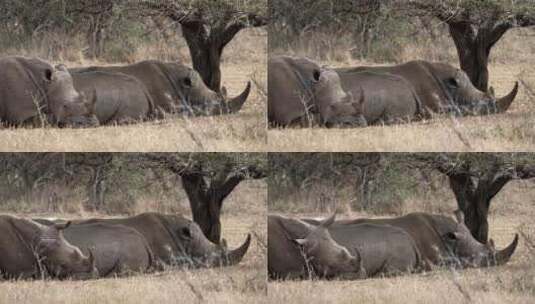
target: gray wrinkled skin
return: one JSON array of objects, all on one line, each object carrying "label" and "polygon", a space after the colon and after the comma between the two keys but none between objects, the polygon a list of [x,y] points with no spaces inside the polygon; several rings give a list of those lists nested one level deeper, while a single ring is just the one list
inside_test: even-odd
[{"label": "gray wrinkled skin", "polygon": [[329,233],[328,228],[334,221],[334,215],[322,222],[316,228],[299,220],[273,215],[268,215],[268,272],[271,279],[286,279],[309,278],[313,276],[330,277],[348,274],[359,276],[361,269],[361,260],[358,252],[351,253],[348,249],[335,242]]},{"label": "gray wrinkled skin", "polygon": [[352,95],[347,93],[342,89],[338,75],[328,68],[323,68],[309,59],[284,56],[279,56],[268,59],[268,119],[271,125],[278,126],[285,126],[300,125],[305,126],[315,124],[330,126],[349,125],[362,125],[364,121],[360,114],[360,100],[354,101]]},{"label": "gray wrinkled skin", "polygon": [[61,65],[56,68],[44,61],[34,58],[15,57],[11,56],[0,59],[0,98],[0,119],[4,124],[16,126],[27,125],[41,126],[43,120],[54,125],[72,127],[89,127],[98,125],[94,112],[93,102],[88,100],[74,89],[71,76],[67,70]]},{"label": "gray wrinkled skin", "polygon": [[171,62],[163,62],[155,60],[148,60],[129,65],[121,66],[99,66],[71,69],[71,73],[99,72],[120,73],[134,77],[145,85],[154,103],[155,108],[165,114],[179,114],[185,116],[216,115],[223,114],[236,113],[241,109],[249,94],[250,90],[250,82],[247,86],[243,93],[236,97],[228,100],[222,94],[215,92],[206,86],[201,77],[195,70],[179,63]]},{"label": "gray wrinkled skin", "polygon": [[[497,99],[489,93],[481,91],[474,87],[465,72],[447,64],[422,61],[411,61],[403,64],[392,66],[367,66],[335,69],[340,74],[348,73],[367,72],[386,75],[394,75],[401,77],[411,85],[422,104],[421,114],[423,118],[431,118],[434,114],[445,113],[451,113],[454,115],[484,115],[505,112],[509,107],[516,96],[518,89],[518,83],[508,95]],[[395,90],[389,90],[387,94],[395,94]],[[388,91],[388,85],[384,87]]]}]

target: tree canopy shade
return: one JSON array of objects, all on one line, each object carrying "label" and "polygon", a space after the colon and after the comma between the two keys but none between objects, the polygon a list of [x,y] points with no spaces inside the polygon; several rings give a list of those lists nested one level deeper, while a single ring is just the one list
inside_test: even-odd
[{"label": "tree canopy shade", "polygon": [[403,0],[397,2],[404,7],[419,13],[432,15],[448,25],[450,34],[454,41],[462,70],[466,72],[474,85],[480,90],[487,91],[488,87],[489,76],[487,67],[491,49],[509,29],[516,27],[526,27],[535,25],[535,6],[532,0],[520,0],[514,1],[504,0]]},{"label": "tree canopy shade", "polygon": [[267,11],[267,1],[243,0],[143,0],[138,2],[143,14],[164,16],[176,23],[181,25],[183,35],[188,45],[194,69],[198,71],[206,84],[215,91],[221,91],[221,75],[220,64],[223,51],[226,45],[243,29],[250,27],[259,27],[267,25],[268,20],[265,16]]}]

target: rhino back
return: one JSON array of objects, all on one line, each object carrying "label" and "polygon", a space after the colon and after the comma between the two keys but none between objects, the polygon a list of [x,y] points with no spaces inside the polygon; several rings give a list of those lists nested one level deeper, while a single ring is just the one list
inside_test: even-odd
[{"label": "rhino back", "polygon": [[97,71],[73,73],[73,78],[76,89],[83,92],[88,96],[95,93],[97,94],[96,114],[101,124],[118,123],[128,121],[140,121],[150,116],[154,106],[152,99],[144,84],[136,78],[122,73],[116,73]]},{"label": "rhino back", "polygon": [[388,225],[364,224],[331,227],[329,230],[333,238],[340,244],[344,246],[353,252],[358,251],[362,259],[366,275],[370,277],[381,275],[390,275],[416,271],[420,268],[420,253],[414,241],[410,235],[402,229]]},{"label": "rhino back", "polygon": [[20,231],[18,231],[17,225],[13,222],[13,218],[9,216],[0,216],[0,231],[2,231],[0,238],[0,278],[14,279],[35,277],[39,273],[38,266],[36,262],[35,256],[31,249],[32,247],[31,240],[27,240]]},{"label": "rhino back", "polygon": [[174,108],[174,104],[178,97],[178,96],[164,71],[162,69],[158,61],[149,60],[129,65],[121,66],[109,66],[80,68],[70,70],[76,73],[96,71],[116,73],[121,73],[135,77],[144,84],[153,100],[155,107],[160,108],[170,113]]},{"label": "rhino back", "polygon": [[307,96],[298,78],[297,73],[300,73],[292,62],[292,58],[282,56],[270,59],[268,63],[268,117],[271,124],[288,125],[305,115],[305,108],[304,103]]},{"label": "rhino back", "polygon": [[52,70],[52,66],[42,60],[19,57],[5,57],[0,60],[0,69],[3,73],[0,73],[0,119],[4,122],[12,124],[22,124],[38,115],[36,105],[34,101],[43,103],[45,96],[44,78],[46,69]]},{"label": "rhino back", "polygon": [[415,119],[418,114],[420,101],[412,85],[402,77],[392,74],[367,71],[345,71],[342,69],[337,71],[340,76],[344,90],[350,92],[355,96],[360,96],[362,89],[364,92],[364,102],[362,106],[362,112],[369,124],[384,123],[391,123]]},{"label": "rhino back", "polygon": [[108,276],[114,274],[121,274],[127,272],[142,272],[146,271],[151,267],[152,259],[152,254],[148,244],[144,237],[134,229],[123,225],[113,225],[101,223],[83,225],[74,225],[65,230],[64,234],[67,240],[78,247],[87,255],[90,249],[94,253],[97,268],[101,276]]},{"label": "rhino back", "polygon": [[306,266],[302,255],[298,248],[291,241],[291,239],[304,238],[307,234],[307,230],[304,223],[298,220],[291,219],[275,215],[268,215],[268,271],[271,278],[276,279],[280,278],[285,279],[298,278],[306,276]]},{"label": "rhino back", "polygon": [[179,240],[175,239],[172,235],[159,214],[155,213],[145,213],[133,217],[108,219],[92,219],[80,221],[77,224],[103,223],[110,224],[118,224],[133,228],[145,237],[153,254],[155,259],[158,263],[171,264],[173,260],[173,257],[181,253]]}]

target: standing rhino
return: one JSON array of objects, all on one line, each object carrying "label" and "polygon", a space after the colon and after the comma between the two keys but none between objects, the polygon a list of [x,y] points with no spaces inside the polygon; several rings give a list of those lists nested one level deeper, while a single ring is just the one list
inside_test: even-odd
[{"label": "standing rhino", "polygon": [[342,89],[338,75],[330,69],[322,68],[317,64],[309,59],[284,56],[269,58],[268,65],[268,120],[271,125],[280,126],[289,126],[295,124],[305,125],[314,121],[322,125],[330,126],[345,125],[365,125],[365,121],[361,114],[361,100],[353,102],[353,96]]},{"label": "standing rhino", "polygon": [[[355,77],[362,78],[361,72],[368,72],[383,75],[386,80],[392,75],[401,77],[410,84],[421,102],[421,116],[426,118],[430,117],[435,113],[444,113],[451,112],[461,115],[479,115],[505,112],[514,100],[518,91],[518,83],[516,83],[512,91],[503,98],[497,99],[491,94],[481,91],[474,87],[465,72],[450,65],[441,63],[434,63],[423,61],[411,61],[403,64],[392,66],[387,66],[340,68],[336,70],[345,85],[344,89],[350,91],[357,90],[356,86],[362,87],[366,95],[377,89],[380,85],[363,86],[351,78]],[[399,116],[403,116],[405,112],[412,112],[413,100],[408,98],[406,108],[399,108]],[[387,100],[391,100],[390,95],[397,94],[395,89],[390,90],[388,84],[382,89],[386,90]]]},{"label": "standing rhino", "polygon": [[401,76],[365,71],[359,72],[349,72],[339,73],[343,89],[355,96],[362,95],[361,111],[368,125],[379,124],[389,124],[409,121],[423,117],[422,103],[413,86]]},{"label": "standing rhino", "polygon": [[108,124],[115,124],[128,123],[150,119],[156,116],[154,102],[152,98],[144,84],[136,78],[122,73],[114,73],[98,71],[72,73],[75,89],[84,93],[88,96],[92,94],[96,100],[96,115],[101,125]]},{"label": "standing rhino", "polygon": [[[154,257],[155,266],[160,267],[165,265],[176,266],[203,267],[231,266],[239,263],[249,248],[251,236],[249,234],[244,242],[238,249],[228,251],[225,245],[218,245],[211,242],[206,238],[199,226],[195,223],[179,215],[169,215],[157,213],[143,213],[136,216],[123,218],[101,219],[92,219],[73,221],[74,226],[99,223],[111,225],[121,225],[135,229],[145,238]],[[45,220],[38,220],[42,223],[50,225],[52,222]]]},{"label": "standing rhino", "polygon": [[94,259],[90,250],[87,256],[65,239],[62,232],[70,223],[45,226],[33,221],[6,215],[0,215],[0,278],[17,279],[38,278],[47,275],[60,278],[68,277],[74,274],[85,273],[94,273]]},{"label": "standing rhino", "polygon": [[[233,113],[238,112],[245,102],[250,92],[250,83],[248,83],[246,89],[238,96],[230,100],[226,100],[225,94],[218,94],[207,87],[198,73],[194,70],[179,63],[163,62],[152,60],[148,60],[130,65],[122,66],[113,66],[91,67],[70,69],[71,73],[90,72],[98,71],[102,72],[121,73],[135,77],[144,84],[153,100],[155,107],[167,113],[180,113],[186,115],[213,115]],[[105,87],[101,90],[107,90],[111,87]]]},{"label": "standing rhino", "polygon": [[[512,243],[503,250],[496,250],[492,241],[487,244],[479,243],[471,234],[464,222],[464,215],[458,209],[455,213],[456,220],[446,216],[423,213],[411,213],[401,217],[391,218],[369,219],[342,220],[333,224],[330,229],[331,234],[336,235],[336,229],[346,229],[350,230],[354,227],[362,224],[389,225],[400,228],[407,232],[415,242],[421,257],[423,270],[432,270],[435,266],[448,265],[463,267],[485,267],[505,264],[509,261],[518,244],[518,235],[516,235]],[[316,225],[321,225],[320,221],[305,219],[305,222]]]},{"label": "standing rhino", "polygon": [[358,251],[351,252],[331,238],[328,229],[335,219],[335,214],[315,227],[299,220],[273,215],[268,215],[268,272],[271,279],[283,279],[306,278],[313,276],[329,277],[346,273],[359,276],[362,262]]},{"label": "standing rhino", "polygon": [[[154,257],[147,241],[138,231],[132,228],[121,225],[114,225],[103,223],[95,223],[91,224],[81,224],[73,225],[63,231],[67,241],[81,249],[85,254],[90,253],[94,254],[95,266],[98,272],[99,277],[104,277],[128,274],[135,272],[146,272],[151,270],[154,266]],[[86,278],[87,276],[83,273],[78,275],[79,278]]]},{"label": "standing rhino", "polygon": [[60,126],[82,127],[99,125],[94,113],[94,100],[87,100],[74,89],[71,74],[62,66],[55,68],[46,62],[35,58],[13,57],[5,57],[0,59],[0,121],[5,124],[12,125],[21,125],[28,124],[39,125],[42,118],[49,123]]}]

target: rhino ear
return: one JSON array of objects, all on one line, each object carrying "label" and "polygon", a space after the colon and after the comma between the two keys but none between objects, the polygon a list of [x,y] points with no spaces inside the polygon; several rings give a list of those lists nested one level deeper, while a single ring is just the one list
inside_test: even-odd
[{"label": "rhino ear", "polygon": [[54,224],[54,228],[58,230],[59,231],[63,230],[67,228],[71,225],[72,222],[70,221],[68,221],[64,223],[58,223]]},{"label": "rhino ear", "polygon": [[298,239],[293,239],[292,241],[296,244],[300,246],[305,246],[307,242],[307,240],[305,239],[300,238]]},{"label": "rhino ear", "polygon": [[52,69],[46,69],[44,75],[44,77],[45,81],[49,82],[52,81],[53,76],[53,72],[54,73]]},{"label": "rhino ear", "polygon": [[313,78],[314,82],[319,82],[321,77],[321,71],[316,69],[313,72]]},{"label": "rhino ear", "polygon": [[325,228],[327,228],[333,224],[335,220],[336,216],[336,210],[331,216],[323,221],[320,225],[321,226]]},{"label": "rhino ear", "polygon": [[464,220],[464,214],[461,210],[457,209],[454,213],[458,223],[460,224],[464,224],[465,223]]},{"label": "rhino ear", "polygon": [[493,87],[491,85],[488,90],[488,94],[492,97],[494,98],[495,96],[495,91]]}]

